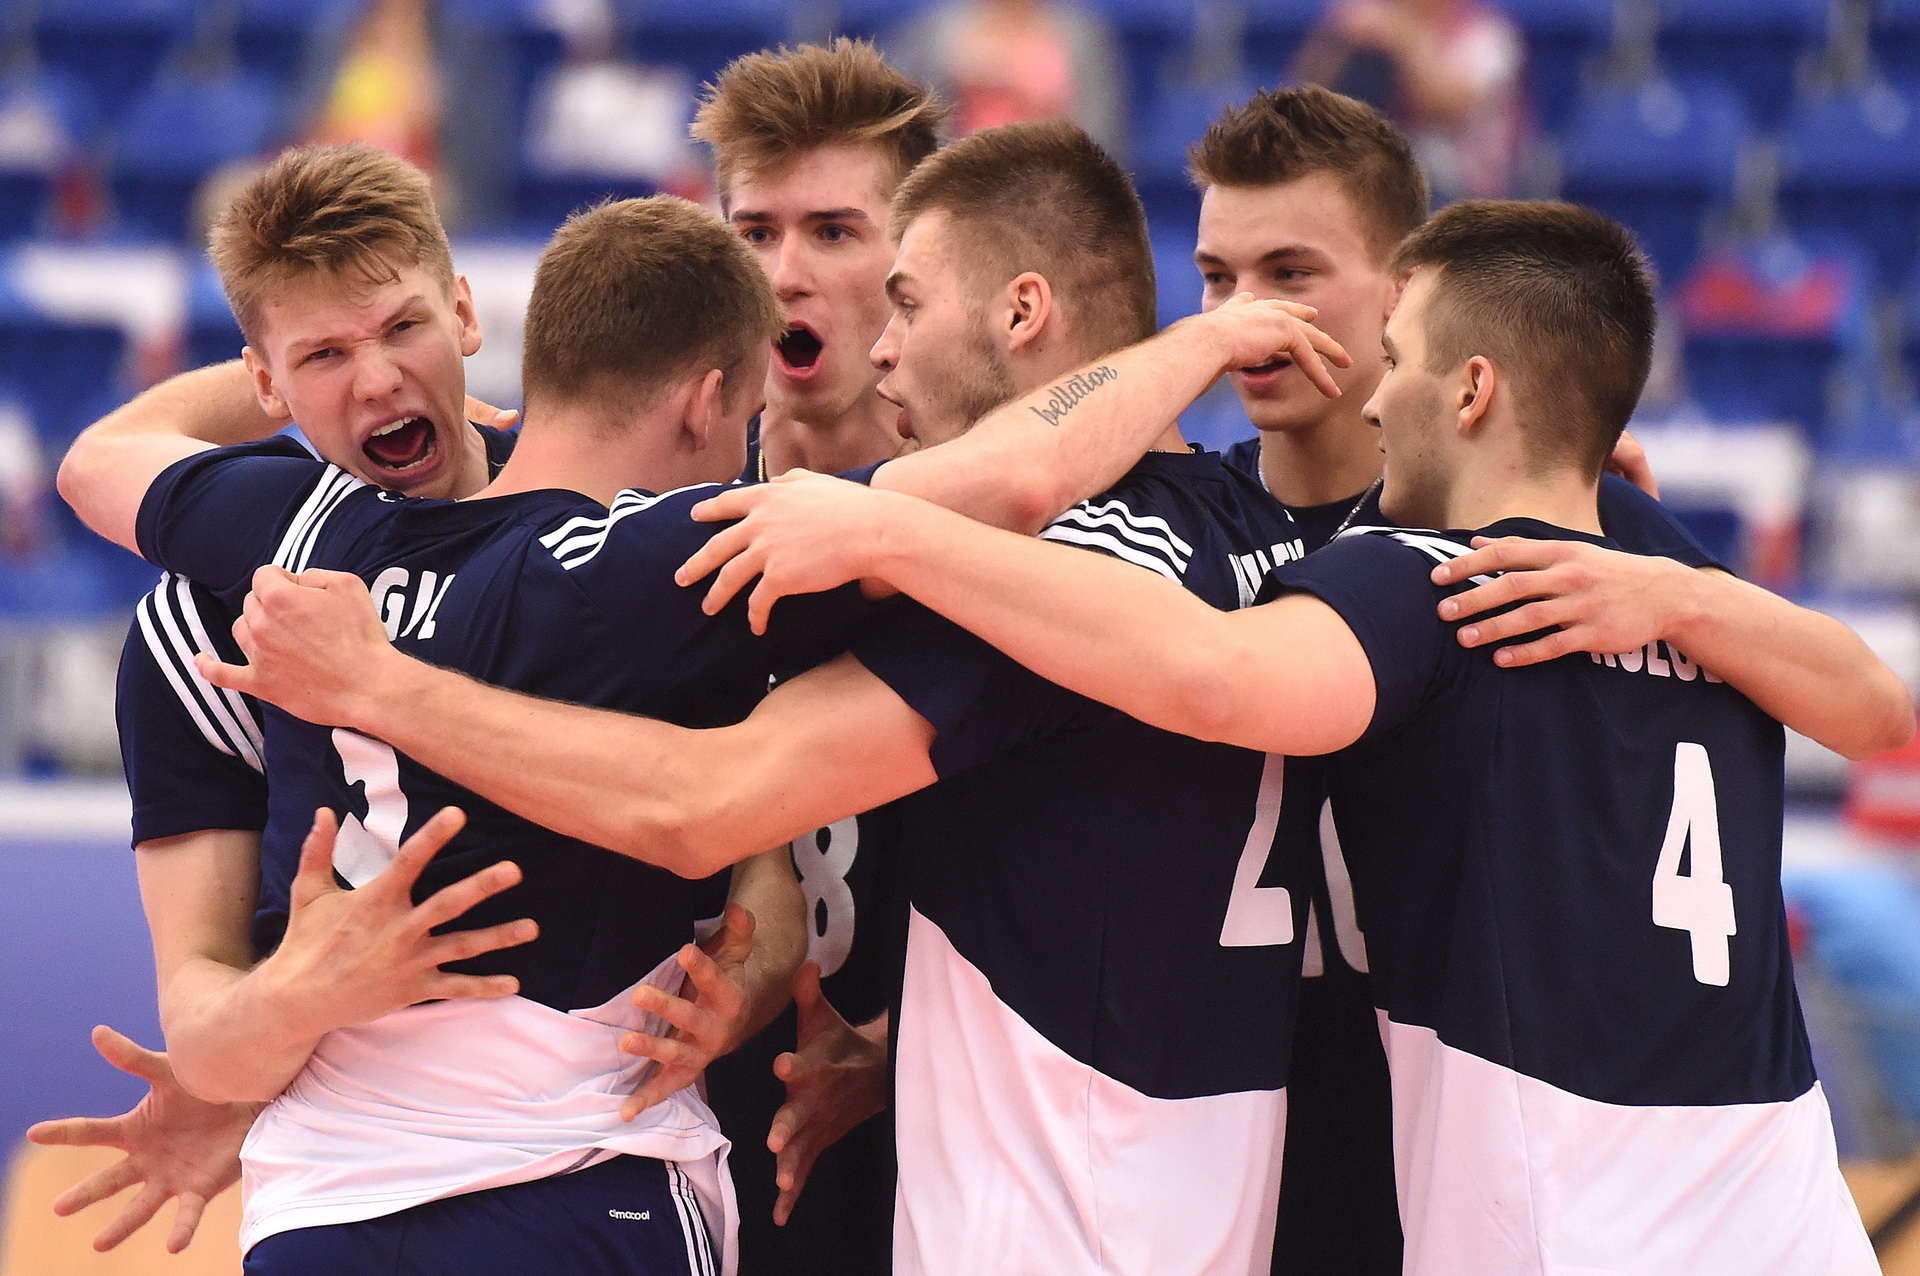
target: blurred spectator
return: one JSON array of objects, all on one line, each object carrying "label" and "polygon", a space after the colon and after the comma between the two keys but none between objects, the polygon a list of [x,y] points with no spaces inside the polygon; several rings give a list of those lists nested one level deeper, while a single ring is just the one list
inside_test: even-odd
[{"label": "blurred spectator", "polygon": [[334,72],[308,139],[323,143],[368,142],[398,155],[431,174],[438,173],[442,93],[430,20],[430,0],[366,0],[347,40],[345,54]]},{"label": "blurred spectator", "polygon": [[1322,84],[1377,105],[1405,129],[1427,174],[1437,204],[1459,198],[1501,198],[1512,193],[1516,165],[1526,130],[1521,79],[1526,53],[1520,32],[1503,12],[1481,0],[1335,0],[1302,47],[1295,69],[1296,79]]},{"label": "blurred spectator", "polygon": [[43,546],[45,538],[44,512],[49,488],[47,463],[27,414],[15,403],[0,401],[0,563],[7,560],[22,561],[33,558]]},{"label": "blurred spectator", "polygon": [[931,86],[953,103],[956,135],[1011,122],[1060,116],[1072,119],[1112,152],[1123,152],[1124,89],[1119,50],[1113,33],[1100,17],[1078,7],[1047,0],[947,0],[905,27],[889,43],[889,58],[904,71]]},{"label": "blurred spectator", "polygon": [[544,174],[647,181],[661,187],[698,196],[704,179],[703,166],[687,135],[695,92],[693,77],[681,67],[651,67],[619,55],[619,29],[612,0],[549,0],[544,13],[566,42],[566,59],[535,89],[527,140],[527,157],[532,168]]}]

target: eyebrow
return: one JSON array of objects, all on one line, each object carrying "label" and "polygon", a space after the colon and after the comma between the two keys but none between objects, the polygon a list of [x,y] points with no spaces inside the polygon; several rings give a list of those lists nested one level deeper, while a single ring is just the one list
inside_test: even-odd
[{"label": "eyebrow", "polygon": [[[290,357],[297,358],[319,350],[342,344],[345,339],[336,336],[322,335],[294,343],[288,348]],[[416,293],[391,309],[379,323],[379,328],[383,331],[390,327],[409,311],[421,306],[425,300],[424,295]]]},{"label": "eyebrow", "polygon": [[[869,222],[873,221],[865,211],[857,207],[848,206],[803,213],[800,219],[804,223],[813,223],[850,221]],[[734,210],[729,220],[736,223],[766,223],[776,219],[772,212],[760,210]]]},{"label": "eyebrow", "polygon": [[[1326,255],[1320,250],[1306,245],[1287,245],[1267,251],[1257,260],[1256,265],[1266,265],[1278,261],[1299,258],[1321,258]],[[1197,264],[1225,266],[1224,260],[1213,254],[1202,250],[1195,250],[1194,259]]]},{"label": "eyebrow", "polygon": [[911,282],[912,277],[904,272],[894,270],[885,281],[884,288],[889,300],[897,302],[904,287]]},{"label": "eyebrow", "polygon": [[1395,344],[1387,333],[1383,330],[1381,336],[1381,343],[1384,351],[1388,357],[1397,360],[1400,356]]}]

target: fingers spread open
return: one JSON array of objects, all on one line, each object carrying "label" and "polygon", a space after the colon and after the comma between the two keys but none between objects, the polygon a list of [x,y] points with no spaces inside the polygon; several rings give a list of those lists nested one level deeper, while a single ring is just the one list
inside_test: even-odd
[{"label": "fingers spread open", "polygon": [[323,807],[317,810],[314,821],[302,845],[300,860],[293,888],[297,896],[304,890],[308,894],[334,889],[332,858],[338,826],[337,818],[331,809]]},{"label": "fingers spread open", "polygon": [[57,1196],[53,1204],[54,1214],[64,1217],[114,1195],[134,1183],[142,1181],[144,1175],[128,1157],[89,1176]]},{"label": "fingers spread open", "polygon": [[698,1076],[699,1069],[677,1066],[662,1066],[622,1104],[622,1120],[629,1121],[636,1119],[642,1112],[692,1084]]},{"label": "fingers spread open", "polygon": [[207,1204],[206,1198],[196,1193],[180,1193],[173,1223],[166,1246],[169,1253],[180,1253],[189,1246],[197,1230]]},{"label": "fingers spread open", "polygon": [[[413,913],[414,924],[423,931],[434,929],[464,914],[480,902],[510,889],[521,881],[523,875],[517,864],[511,861],[500,861],[443,888],[416,907]],[[530,935],[525,939],[511,942],[524,942],[536,936]]]},{"label": "fingers spread open", "polygon": [[531,942],[538,934],[538,925],[529,918],[479,929],[460,931],[436,937],[425,948],[430,965],[438,966],[468,960],[486,953]]},{"label": "fingers spread open", "polygon": [[40,1122],[30,1127],[26,1133],[28,1141],[41,1146],[124,1146],[124,1140],[120,1137],[123,1118],[67,1118]]},{"label": "fingers spread open", "polygon": [[92,1248],[98,1252],[105,1252],[112,1249],[149,1222],[167,1198],[168,1192],[149,1182],[92,1240]]},{"label": "fingers spread open", "polygon": [[116,1068],[152,1083],[172,1077],[165,1055],[146,1049],[108,1025],[97,1025],[91,1032],[91,1041],[102,1057]]},{"label": "fingers spread open", "polygon": [[764,555],[752,543],[743,543],[739,551],[719,569],[702,603],[703,611],[709,615],[716,615],[727,606],[739,592],[761,574],[764,566]]}]

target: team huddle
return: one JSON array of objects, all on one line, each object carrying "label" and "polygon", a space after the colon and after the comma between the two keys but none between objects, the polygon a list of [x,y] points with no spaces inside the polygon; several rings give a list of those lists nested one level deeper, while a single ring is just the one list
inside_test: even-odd
[{"label": "team huddle", "polygon": [[[69,1194],[65,1209],[145,1184],[102,1241],[113,1244],[177,1195],[176,1249],[210,1197],[240,1179],[247,1272],[1110,1274],[1864,1274],[1879,1270],[1843,1179],[1795,995],[1780,886],[1783,723],[1853,757],[1903,744],[1915,727],[1907,689],[1847,628],[1732,578],[1663,508],[1626,426],[1652,362],[1654,281],[1626,230],[1565,203],[1464,202],[1435,213],[1405,139],[1372,108],[1315,87],[1265,92],[1225,111],[1191,150],[1204,311],[1160,331],[1146,218],[1125,170],[1070,123],[1007,124],[940,146],[943,107],[866,44],[844,41],[740,58],[706,90],[693,129],[714,155],[721,216],[670,196],[607,203],[571,216],[541,254],[524,328],[523,422],[465,397],[462,362],[483,336],[420,173],[365,146],[290,150],[242,188],[212,228],[211,254],[247,343],[242,359],[158,385],[80,435],[59,487],[87,524],[164,571],[137,611],[121,668],[118,709],[167,1055],[101,1031],[101,1051],[153,1084],[129,1117],[37,1126],[37,1140],[117,1143],[127,1159]],[[1186,443],[1179,414],[1224,374],[1259,436],[1220,455]]]}]

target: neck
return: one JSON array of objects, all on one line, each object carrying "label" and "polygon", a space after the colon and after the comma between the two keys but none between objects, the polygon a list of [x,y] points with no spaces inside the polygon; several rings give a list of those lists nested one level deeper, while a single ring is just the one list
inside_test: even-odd
[{"label": "neck", "polygon": [[1315,506],[1349,498],[1363,492],[1380,476],[1382,466],[1378,430],[1359,415],[1357,402],[1350,411],[1341,410],[1314,424],[1295,430],[1267,430],[1260,432],[1260,470],[1263,483],[1278,500],[1290,506]]},{"label": "neck", "polygon": [[683,434],[665,420],[619,419],[607,408],[589,404],[528,405],[528,421],[509,461],[478,499],[536,490],[571,490],[608,506],[619,491],[632,487],[659,493],[706,480],[696,454],[674,447]]},{"label": "neck", "polygon": [[870,390],[848,411],[836,417],[815,419],[789,407],[777,407],[770,402],[761,414],[759,439],[767,474],[771,477],[799,467],[829,475],[868,466],[895,456],[904,444],[896,426],[900,409]]},{"label": "neck", "polygon": [[1465,475],[1447,496],[1446,526],[1463,529],[1478,529],[1508,518],[1529,518],[1568,529],[1597,535],[1603,533],[1597,509],[1597,484],[1572,471],[1557,471],[1545,476],[1527,477],[1504,467],[1494,472]]}]

